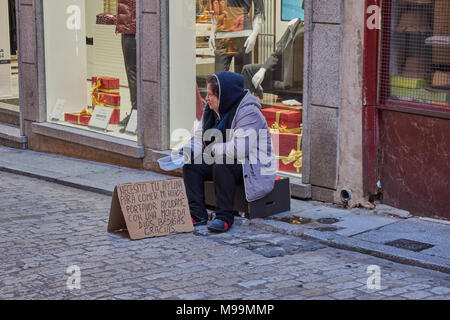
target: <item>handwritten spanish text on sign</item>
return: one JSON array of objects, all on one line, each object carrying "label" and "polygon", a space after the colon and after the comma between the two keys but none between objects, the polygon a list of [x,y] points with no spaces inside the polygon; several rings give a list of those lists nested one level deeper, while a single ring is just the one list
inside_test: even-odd
[{"label": "handwritten spanish text on sign", "polygon": [[164,180],[118,185],[115,189],[112,201],[108,232],[114,232],[123,229],[128,229],[130,238],[134,240],[153,237],[165,236],[175,233],[194,232],[184,185],[182,178]]}]

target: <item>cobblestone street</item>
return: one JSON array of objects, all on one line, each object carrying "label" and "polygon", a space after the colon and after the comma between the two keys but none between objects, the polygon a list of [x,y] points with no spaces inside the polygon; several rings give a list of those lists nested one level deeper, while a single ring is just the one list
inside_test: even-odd
[{"label": "cobblestone street", "polygon": [[[327,247],[317,242],[265,231],[242,223],[234,226],[229,233],[216,235],[205,233],[202,228],[193,233],[134,241],[119,235],[114,235],[106,233],[111,197],[59,185],[23,176],[0,172],[0,299],[260,299],[450,299],[450,275],[420,268],[403,265],[363,254]],[[80,289],[69,290],[67,283],[70,276],[66,269],[76,265],[81,272]],[[379,266],[381,273],[381,288],[372,289],[367,286],[368,278],[373,274],[367,272],[368,266]]]}]

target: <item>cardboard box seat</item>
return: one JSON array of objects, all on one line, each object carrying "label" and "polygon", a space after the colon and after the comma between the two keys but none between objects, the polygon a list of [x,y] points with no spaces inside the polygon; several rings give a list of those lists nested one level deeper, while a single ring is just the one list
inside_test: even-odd
[{"label": "cardboard box seat", "polygon": [[[274,190],[263,198],[252,202],[247,202],[245,195],[244,185],[239,185],[236,190],[234,200],[234,211],[244,212],[247,219],[262,218],[291,210],[290,202],[291,198],[289,178],[281,178],[280,180],[276,180],[275,183]],[[205,181],[205,205],[214,207],[216,206],[215,185],[214,181]]]}]

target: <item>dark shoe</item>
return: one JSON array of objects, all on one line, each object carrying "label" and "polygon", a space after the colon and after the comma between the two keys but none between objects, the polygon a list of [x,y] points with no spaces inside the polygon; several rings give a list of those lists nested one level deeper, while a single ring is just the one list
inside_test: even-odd
[{"label": "dark shoe", "polygon": [[213,232],[227,232],[230,228],[229,224],[219,219],[215,219],[208,227],[209,230]]},{"label": "dark shoe", "polygon": [[209,219],[202,218],[196,217],[198,216],[191,215],[193,225],[195,226],[206,225],[208,220]]}]

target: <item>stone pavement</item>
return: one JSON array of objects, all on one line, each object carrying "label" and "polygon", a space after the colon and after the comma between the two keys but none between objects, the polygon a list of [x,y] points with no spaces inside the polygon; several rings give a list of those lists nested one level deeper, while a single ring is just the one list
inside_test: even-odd
[{"label": "stone pavement", "polygon": [[241,219],[227,234],[208,234],[203,227],[192,233],[134,241],[117,234],[107,234],[106,229],[112,197],[10,173],[0,171],[0,299],[205,299],[295,299],[450,299],[450,275],[436,271],[400,264],[361,253],[329,247],[315,240],[309,240],[290,235],[268,232]]},{"label": "stone pavement", "polygon": [[[245,224],[266,231],[289,235],[318,241],[329,246],[360,252],[402,263],[443,272],[450,273],[450,222],[416,217],[411,216],[408,212],[378,204],[375,210],[361,209],[345,209],[339,206],[315,201],[303,201],[291,199],[291,211],[274,216],[270,219],[257,219],[253,220],[237,219],[236,225]],[[116,185],[123,183],[154,180],[167,178],[169,176],[149,171],[132,169],[27,150],[18,150],[0,146],[0,171],[20,174],[106,195],[111,195]],[[397,244],[386,244],[399,239]]]}]

